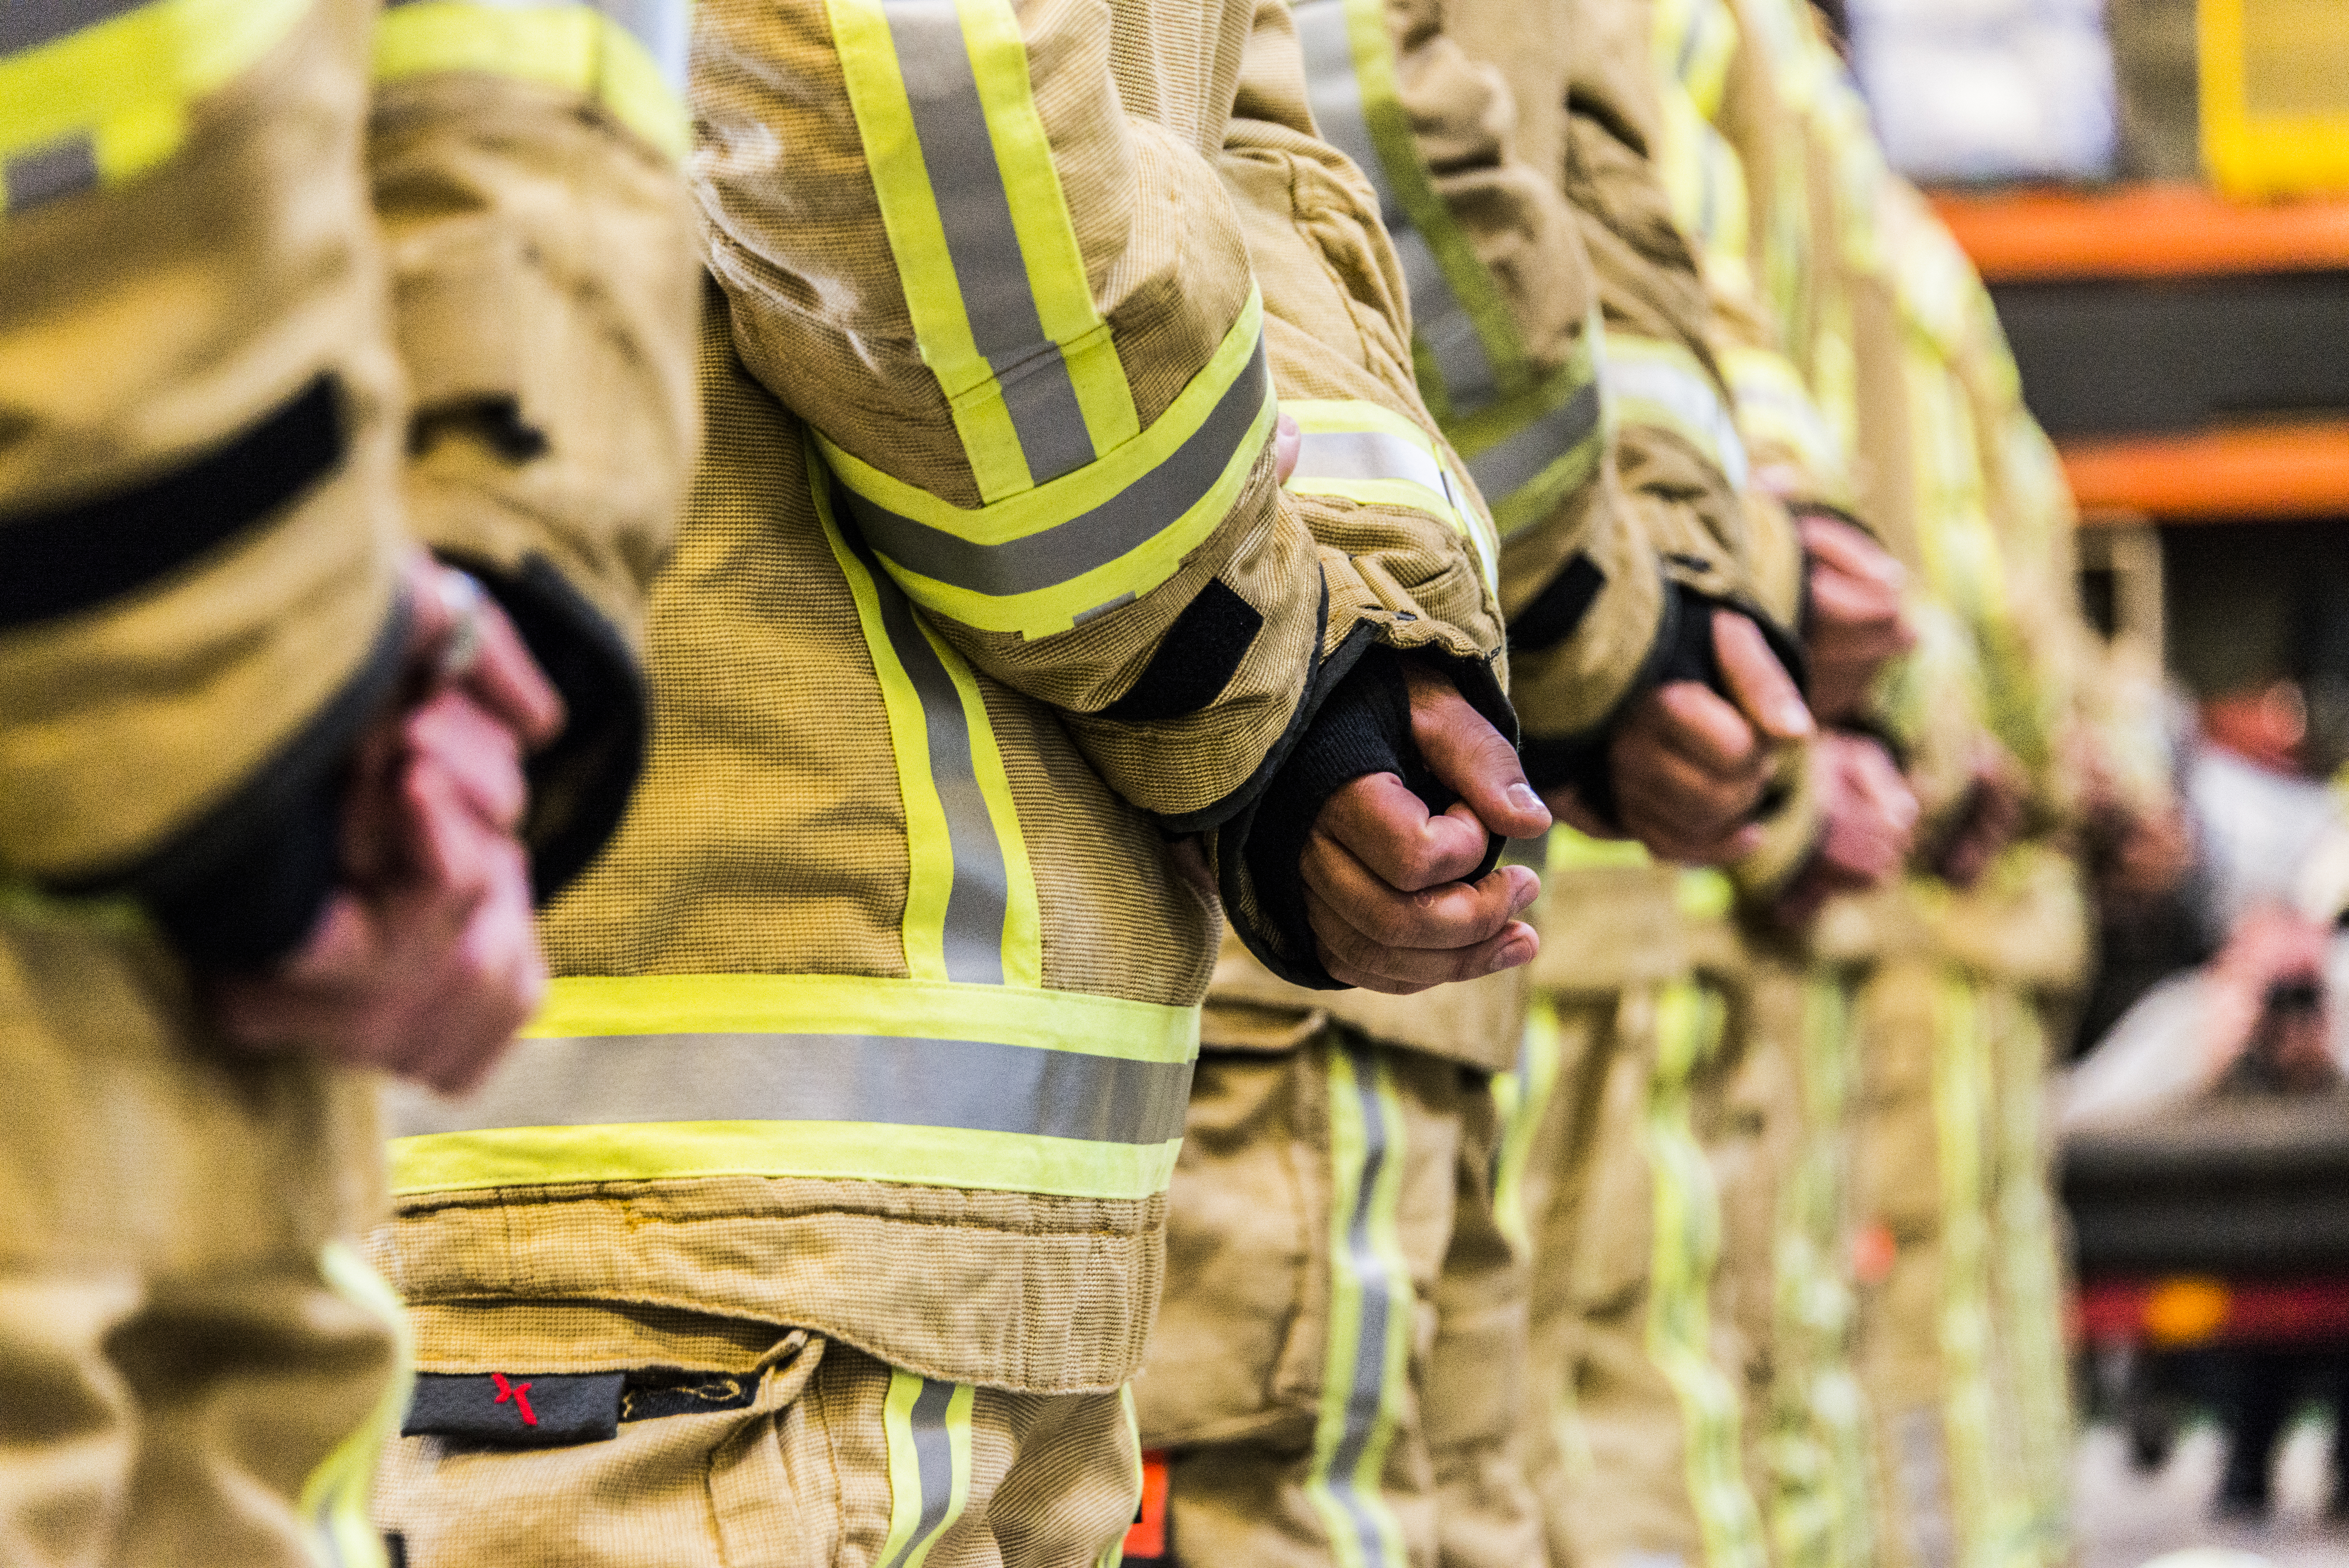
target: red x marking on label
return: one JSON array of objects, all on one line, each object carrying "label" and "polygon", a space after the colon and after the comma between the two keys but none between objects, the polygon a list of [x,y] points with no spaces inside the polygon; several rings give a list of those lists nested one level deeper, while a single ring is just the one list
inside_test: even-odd
[{"label": "red x marking on label", "polygon": [[514,1403],[523,1425],[535,1427],[538,1421],[527,1397],[528,1391],[533,1386],[531,1382],[510,1383],[504,1374],[492,1372],[492,1376],[497,1393],[492,1404]]}]

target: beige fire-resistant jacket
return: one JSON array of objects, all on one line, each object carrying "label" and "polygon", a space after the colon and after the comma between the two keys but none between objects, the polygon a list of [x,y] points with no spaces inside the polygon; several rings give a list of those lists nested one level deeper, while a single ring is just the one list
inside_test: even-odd
[{"label": "beige fire-resistant jacket", "polygon": [[[1234,914],[1281,958],[1250,857],[1311,806],[1290,785],[1321,754],[1319,725],[1394,652],[1430,658],[1504,725],[1497,609],[1473,490],[1411,393],[1399,278],[1361,185],[1309,135],[1281,8],[1056,0],[920,11],[876,4],[711,0],[697,9],[693,177],[710,273],[701,344],[705,450],[673,562],[654,586],[647,652],[656,713],[647,779],[612,848],[545,920],[558,976],[547,1012],[485,1093],[461,1106],[404,1106],[393,1158],[399,1216],[385,1247],[436,1371],[707,1364],[747,1352],[709,1336],[719,1319],[816,1328],[926,1376],[1041,1392],[1115,1387],[1133,1373],[1158,1288],[1163,1220],[1213,947],[1214,909],[1169,863],[1165,831],[1204,831]],[[1269,448],[1277,398],[1300,419],[1308,456],[1284,491]]]}]

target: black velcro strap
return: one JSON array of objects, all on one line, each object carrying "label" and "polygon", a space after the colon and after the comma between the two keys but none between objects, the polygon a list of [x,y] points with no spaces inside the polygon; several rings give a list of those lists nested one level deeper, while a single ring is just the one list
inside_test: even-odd
[{"label": "black velcro strap", "polygon": [[1101,711],[1101,717],[1121,722],[1164,722],[1196,712],[1216,697],[1228,684],[1263,624],[1262,614],[1219,579],[1210,579],[1168,629],[1148,665],[1126,693]]},{"label": "black velcro strap", "polygon": [[556,1447],[610,1439],[617,1434],[625,1374],[614,1372],[581,1375],[511,1374],[467,1375],[420,1374],[400,1435],[440,1437],[475,1444],[511,1448]]},{"label": "black velcro strap", "polygon": [[315,379],[289,402],[219,449],[135,489],[57,509],[0,519],[0,629],[19,626],[86,610],[136,591],[195,559],[277,511],[341,465],[348,445],[339,380],[328,373]]},{"label": "black velcro strap", "polygon": [[1604,573],[1585,553],[1578,552],[1569,562],[1512,621],[1507,631],[1511,649],[1529,653],[1539,652],[1569,639],[1578,629],[1608,582]]}]

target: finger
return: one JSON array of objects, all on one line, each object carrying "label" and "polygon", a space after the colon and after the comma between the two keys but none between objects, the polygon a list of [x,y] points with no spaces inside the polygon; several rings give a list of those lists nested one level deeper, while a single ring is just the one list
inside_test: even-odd
[{"label": "finger", "polygon": [[1545,801],[1556,817],[1588,838],[1609,841],[1623,841],[1630,836],[1622,828],[1604,822],[1572,789],[1560,789],[1545,796]]},{"label": "finger", "polygon": [[412,754],[430,757],[448,775],[461,799],[484,823],[502,832],[512,832],[522,820],[529,799],[516,736],[467,693],[452,689],[439,693],[407,716],[402,734]]},{"label": "finger", "polygon": [[1548,830],[1552,817],[1527,781],[1515,747],[1441,675],[1415,666],[1407,668],[1413,741],[1431,773],[1454,792],[1488,830],[1508,838],[1530,838]]},{"label": "finger", "polygon": [[1813,557],[1849,575],[1888,584],[1897,592],[1905,585],[1907,572],[1899,560],[1861,530],[1833,519],[1814,515],[1802,520],[1797,530],[1805,550]]},{"label": "finger", "polygon": [[1491,938],[1538,895],[1539,881],[1527,867],[1501,867],[1477,883],[1454,882],[1420,892],[1402,892],[1381,882],[1340,846],[1317,835],[1300,859],[1300,871],[1307,889],[1330,905],[1349,925],[1380,945],[1435,950],[1470,946]]},{"label": "finger", "polygon": [[1392,773],[1364,775],[1343,787],[1325,804],[1315,829],[1342,845],[1385,884],[1408,892],[1462,879],[1482,862],[1488,841],[1485,829],[1465,812],[1430,814],[1424,803]]},{"label": "finger", "polygon": [[562,732],[566,717],[564,703],[509,619],[497,605],[484,599],[478,611],[481,641],[477,660],[461,685],[513,732],[526,749],[535,750],[550,743]]},{"label": "finger", "polygon": [[1392,994],[1404,994],[1436,985],[1475,978],[1530,961],[1539,944],[1530,926],[1512,921],[1492,938],[1471,946],[1439,950],[1385,947],[1360,933],[1309,887],[1307,893],[1308,911],[1323,961],[1334,978]]},{"label": "finger", "polygon": [[1635,837],[1659,860],[1684,866],[1727,866],[1760,849],[1764,834],[1761,826],[1746,822],[1723,832],[1684,833],[1663,823],[1644,820],[1636,824]]},{"label": "finger", "polygon": [[1286,484],[1294,474],[1301,455],[1301,431],[1295,419],[1284,411],[1278,417],[1274,438],[1277,483]]},{"label": "finger", "polygon": [[1824,630],[1844,634],[1870,634],[1889,638],[1900,624],[1903,602],[1897,591],[1833,570],[1814,572],[1810,581],[1813,624]]},{"label": "finger", "polygon": [[1725,779],[1739,779],[1767,769],[1767,752],[1744,714],[1723,697],[1698,683],[1680,680],[1659,687],[1635,710],[1625,735],[1649,740],[1683,758],[1692,766]]},{"label": "finger", "polygon": [[1713,620],[1714,648],[1726,684],[1736,703],[1766,738],[1788,741],[1808,736],[1815,727],[1797,688],[1753,620],[1732,612],[1716,610]]}]

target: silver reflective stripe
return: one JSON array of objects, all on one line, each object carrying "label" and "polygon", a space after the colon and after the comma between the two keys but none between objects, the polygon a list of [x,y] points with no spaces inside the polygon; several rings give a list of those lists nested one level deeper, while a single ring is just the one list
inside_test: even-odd
[{"label": "silver reflective stripe", "polygon": [[1293,480],[1316,479],[1350,480],[1402,480],[1414,482],[1458,502],[1444,468],[1428,452],[1392,434],[1371,430],[1339,432],[1306,431],[1302,436]]},{"label": "silver reflective stripe", "polygon": [[1368,122],[1349,36],[1345,0],[1306,0],[1293,7],[1304,56],[1311,109],[1323,136],[1360,166],[1379,197],[1381,218],[1395,246],[1407,285],[1415,338],[1433,359],[1444,382],[1445,397],[1456,415],[1467,415],[1493,402],[1500,394],[1499,379],[1473,318],[1452,288],[1431,245],[1412,224],[1389,178]]},{"label": "silver reflective stripe", "polygon": [[148,0],[0,0],[0,57],[28,50],[141,8]]},{"label": "silver reflective stripe", "polygon": [[690,26],[689,16],[690,0],[596,0],[596,8],[636,39],[643,46],[658,68],[664,81],[681,97],[685,93]]},{"label": "silver reflective stripe", "polygon": [[1042,326],[955,0],[883,0],[883,10],[896,53],[920,148],[975,345],[996,376],[1033,481],[1040,484],[1090,463],[1096,456],[1062,350]]},{"label": "silver reflective stripe", "polygon": [[1363,1155],[1344,1242],[1344,1265],[1360,1282],[1360,1315],[1354,1338],[1356,1357],[1345,1391],[1344,1426],[1329,1466],[1330,1489],[1355,1526],[1361,1559],[1370,1568],[1387,1568],[1385,1540],[1373,1500],[1363,1496],[1358,1479],[1364,1452],[1387,1418],[1385,1394],[1389,1327],[1392,1314],[1413,1310],[1411,1283],[1381,1256],[1372,1230],[1373,1209],[1381,1172],[1400,1129],[1391,1127],[1378,1087],[1379,1064],[1371,1047],[1350,1043],[1343,1047],[1350,1060],[1364,1131]]},{"label": "silver reflective stripe", "polygon": [[884,571],[871,571],[886,639],[921,701],[931,779],[947,817],[952,856],[952,882],[944,929],[944,954],[948,977],[957,982],[1003,984],[1002,947],[1009,902],[1007,868],[996,829],[976,777],[968,717],[952,678],[917,623],[908,602]]},{"label": "silver reflective stripe", "polygon": [[1555,462],[1597,437],[1601,424],[1602,398],[1599,386],[1594,381],[1580,387],[1569,399],[1491,447],[1464,460],[1481,490],[1497,504],[1539,477]]},{"label": "silver reflective stripe", "polygon": [[1601,375],[1609,394],[1622,401],[1626,417],[1635,417],[1634,405],[1643,400],[1664,411],[1723,472],[1733,488],[1744,489],[1748,480],[1746,455],[1732,414],[1690,356],[1689,365],[1620,353],[1606,359]]},{"label": "silver reflective stripe", "polygon": [[954,1482],[952,1444],[947,1426],[947,1413],[957,1385],[926,1378],[910,1413],[909,1425],[921,1503],[919,1522],[907,1539],[878,1568],[900,1568],[918,1551],[923,1550],[948,1521]]},{"label": "silver reflective stripe", "polygon": [[93,140],[87,132],[76,132],[47,146],[0,161],[0,201],[9,211],[22,211],[44,202],[96,189],[100,179]]},{"label": "silver reflective stripe", "polygon": [[709,1121],[841,1122],[979,1130],[1136,1146],[1161,1145],[1181,1136],[1192,1071],[1190,1063],[1149,1062],[985,1041],[837,1035],[737,1033],[588,1037],[521,1039],[479,1093],[456,1102],[403,1086],[385,1099],[394,1137],[517,1128]]},{"label": "silver reflective stripe", "polygon": [[899,566],[939,583],[999,598],[1050,587],[1113,562],[1153,538],[1195,506],[1222,477],[1270,395],[1264,346],[1260,338],[1248,363],[1202,424],[1174,453],[1102,504],[1044,531],[994,545],[972,541],[887,510],[843,484],[849,508],[870,542]]},{"label": "silver reflective stripe", "polygon": [[[690,0],[584,0],[579,8],[595,11],[631,35],[646,50],[659,69],[663,81],[682,97],[686,88]],[[564,0],[462,0],[466,4],[487,9],[546,10],[571,8]],[[424,0],[387,0],[388,9],[419,3]]]}]

